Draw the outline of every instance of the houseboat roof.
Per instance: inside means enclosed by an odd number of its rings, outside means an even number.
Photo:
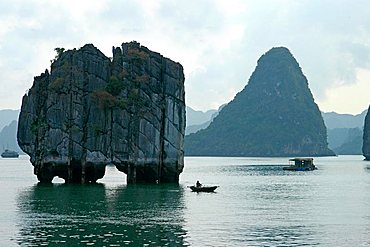
[[[291,158],[293,159],[289,159],[289,161],[313,161],[313,158]]]

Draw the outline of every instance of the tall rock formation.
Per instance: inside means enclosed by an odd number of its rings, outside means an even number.
[[[312,156],[335,155],[327,146],[327,138],[326,129],[320,112],[309,89],[307,80],[297,62],[286,47],[273,48],[260,58],[257,66],[245,88],[235,96],[233,100],[221,110],[219,114],[207,128],[185,137],[185,155],[209,155],[232,156]]]
[[[365,158],[365,160],[370,160],[370,105],[369,108],[367,112],[367,114],[365,118],[364,128],[363,135],[363,142],[362,151],[363,155]]]
[[[184,77],[182,66],[150,50],[136,42],[123,43],[121,47],[113,47],[113,58],[108,58],[90,43],[79,49],[64,51],[59,49],[59,54],[51,66],[51,72],[46,71],[35,79],[32,87],[23,98],[18,130],[18,144],[29,155],[36,175],[41,182],[51,182],[54,176],[59,176],[67,182],[93,182],[104,176],[106,164],[112,163],[121,171],[127,174],[127,183],[146,182],[178,182],[179,176],[183,169],[183,144],[185,124]]]

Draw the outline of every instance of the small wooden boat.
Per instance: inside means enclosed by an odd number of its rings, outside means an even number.
[[[201,187],[193,186],[189,186],[190,189],[194,192],[214,192],[218,186],[199,186]]]
[[[290,159],[289,162],[294,162],[294,165],[291,165],[287,167],[283,167],[283,170],[296,171],[309,171],[316,170],[317,168],[313,163],[313,158],[293,158],[295,159]]]

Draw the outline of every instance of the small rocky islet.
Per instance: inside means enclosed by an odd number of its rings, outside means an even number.
[[[177,182],[184,166],[183,142],[185,130],[185,99],[183,66],[135,42],[129,42],[113,48],[113,57],[109,58],[91,44],[72,50],[56,49],[58,55],[51,65],[51,69],[34,78],[33,86],[23,98],[19,121],[17,138],[20,148],[30,156],[30,160],[34,168],[34,172],[40,182],[50,183],[55,176],[61,177],[68,183],[83,183],[94,182],[104,176],[106,164],[113,164],[121,171],[127,174],[127,183],[149,182],[154,183]]]

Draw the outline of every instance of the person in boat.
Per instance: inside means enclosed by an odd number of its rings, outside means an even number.
[[[202,185],[199,181],[199,179],[196,183],[196,187],[198,188],[202,186]]]

